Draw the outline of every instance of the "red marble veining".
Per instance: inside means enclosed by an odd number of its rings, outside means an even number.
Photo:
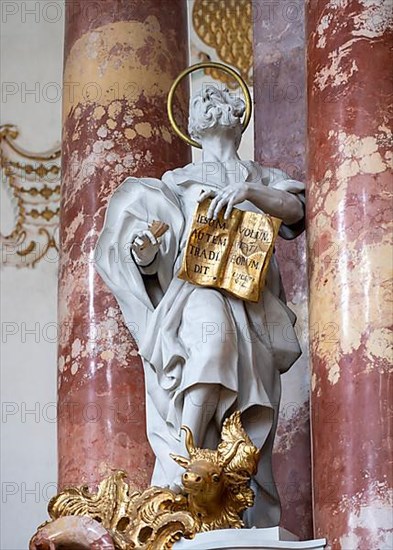
[[[189,163],[189,148],[173,135],[166,113],[166,90],[162,82],[170,83],[187,64],[187,46],[186,5],[180,0],[145,0],[141,2],[108,0],[94,4],[101,9],[89,11],[84,0],[71,0],[67,11],[65,64],[68,78],[72,81],[84,74],[84,67],[104,91],[113,84],[113,74],[121,83],[120,91],[112,101],[93,101],[86,95],[73,103],[69,98],[64,111],[61,222],[61,256],[59,280],[59,321],[61,329],[59,348],[59,410],[58,433],[60,487],[84,483],[94,485],[114,469],[126,469],[132,482],[140,489],[149,484],[154,459],[145,434],[144,384],[142,366],[137,353],[137,348],[124,324],[116,302],[95,271],[93,263],[93,249],[102,226],[108,198],[127,175],[160,177],[166,170]],[[128,83],[127,70],[137,64],[149,87],[138,81],[131,98],[124,94],[124,83]],[[117,33],[133,37],[130,28],[135,30],[138,48],[117,38]],[[184,120],[187,103],[183,101],[178,111]],[[149,34],[155,39],[156,57],[152,63],[152,41]],[[79,71],[74,79],[71,71]],[[94,54],[93,48],[97,48],[98,59]]]
[[[257,0],[253,5],[254,33],[254,86],[255,108],[255,159],[263,165],[280,168],[296,179],[304,181],[306,168],[306,94],[304,5],[303,0],[271,2]],[[312,537],[310,436],[309,419],[309,397],[306,254],[305,239],[303,235],[294,241],[287,242],[280,240],[277,246],[277,254],[289,307],[298,315],[297,331],[304,354],[282,379],[283,389],[280,417],[273,458],[274,470],[282,506],[281,525],[305,539]]]
[[[339,2],[309,2],[308,9],[309,174],[308,215],[308,232],[310,264],[310,320],[315,329],[311,336],[311,352],[313,376],[312,406],[313,474],[315,535],[327,537],[330,548],[346,550],[354,548],[373,550],[392,547],[392,432],[391,335],[392,318],[391,291],[392,258],[391,239],[392,202],[389,106],[393,90],[390,62],[392,37],[391,7],[381,0],[343,0]]]
[[[184,6],[180,5],[178,0],[162,0],[158,1],[148,0],[147,1],[133,0],[66,0],[66,14],[68,27],[65,39],[65,57],[67,57],[74,43],[83,35],[101,26],[121,21],[142,21],[151,16],[156,17],[161,23],[163,28],[171,29],[175,28],[174,21],[184,21]],[[179,25],[176,29],[179,37],[179,44],[185,42],[187,31],[187,27],[183,27]],[[180,57],[185,56],[183,52]]]
[[[281,418],[277,432],[277,438],[279,442],[275,447],[273,470],[278,487],[283,511],[282,523],[289,531],[298,535],[301,540],[310,539],[312,532],[312,527],[310,507],[310,500],[308,496],[311,492],[310,465],[310,442],[309,407],[307,402],[300,407],[288,418]],[[305,518],[300,523],[299,518]]]

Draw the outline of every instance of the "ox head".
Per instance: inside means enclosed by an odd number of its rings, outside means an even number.
[[[235,442],[225,453],[206,449],[199,449],[195,445],[192,433],[188,427],[183,426],[183,429],[186,433],[185,445],[189,455],[189,459],[178,455],[171,454],[171,456],[185,471],[182,477],[182,482],[186,493],[195,497],[210,501],[220,498],[228,482],[233,483],[243,483],[247,480],[242,476],[225,471],[226,467],[232,460],[235,456],[241,443],[243,443],[242,438]]]

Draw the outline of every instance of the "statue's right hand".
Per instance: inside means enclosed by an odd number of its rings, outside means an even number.
[[[142,267],[151,264],[154,260],[156,256],[160,246],[160,242],[150,230],[146,228],[146,230],[139,232],[133,241],[131,245],[131,251],[136,262],[136,263]]]

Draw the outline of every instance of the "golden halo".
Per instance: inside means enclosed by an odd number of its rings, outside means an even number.
[[[202,69],[209,68],[213,68],[221,70],[232,76],[238,83],[244,95],[246,107],[245,116],[243,123],[242,133],[244,133],[250,123],[252,112],[252,102],[250,92],[246,83],[240,75],[235,70],[220,63],[214,62],[203,62],[191,66],[181,72],[172,85],[168,95],[167,106],[169,120],[176,134],[187,143],[190,145],[200,149],[202,148],[200,144],[182,132],[175,121],[173,113],[173,99],[178,86],[183,78],[193,72]]]

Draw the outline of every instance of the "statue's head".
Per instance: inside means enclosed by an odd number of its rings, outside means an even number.
[[[221,90],[211,84],[193,97],[191,101],[188,131],[192,139],[200,143],[204,135],[215,132],[232,130],[235,142],[237,148],[240,144],[242,131],[242,124],[241,120],[245,110],[245,104],[243,100],[229,93],[228,89]]]

